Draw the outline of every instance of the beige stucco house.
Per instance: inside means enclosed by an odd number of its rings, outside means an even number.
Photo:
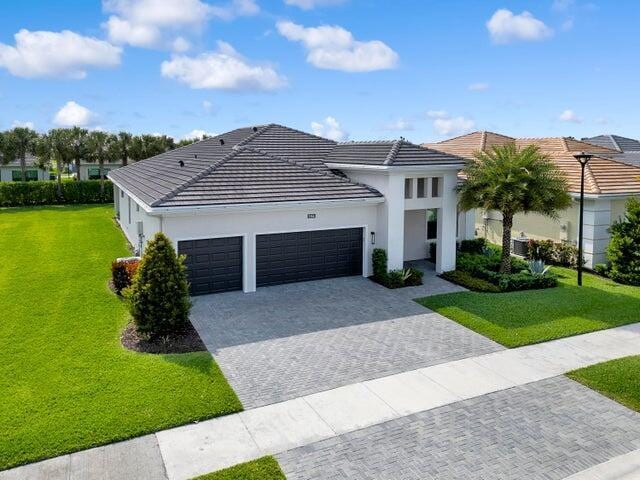
[[[640,168],[615,159],[619,151],[603,146],[580,141],[572,137],[516,138],[486,131],[480,131],[424,146],[467,158],[473,158],[475,152],[489,150],[494,146],[514,142],[520,147],[535,144],[554,161],[568,181],[569,191],[574,201],[572,206],[561,213],[557,220],[536,214],[519,215],[515,217],[512,232],[513,238],[550,239],[559,242],[577,243],[578,233],[580,178],[580,166],[573,154],[584,151],[594,155],[586,167],[585,176],[584,249],[587,268],[606,261],[606,249],[610,239],[609,226],[624,214],[626,200],[633,196],[640,196]],[[477,210],[475,214],[475,234],[499,244],[502,236],[502,219],[499,212]]]

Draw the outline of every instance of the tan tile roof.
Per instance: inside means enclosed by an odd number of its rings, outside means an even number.
[[[437,143],[425,144],[423,146],[448,153],[462,156],[466,158],[473,158],[475,152],[480,150],[487,151],[494,145],[504,144],[515,141],[516,145],[521,148],[531,145],[536,145],[554,161],[567,180],[570,192],[580,192],[580,165],[573,156],[576,152],[585,151],[595,155],[587,165],[585,173],[585,192],[589,194],[615,194],[640,193],[640,168],[604,157],[617,151],[603,146],[594,145],[569,137],[514,138],[490,132],[474,132],[469,134],[457,137]]]

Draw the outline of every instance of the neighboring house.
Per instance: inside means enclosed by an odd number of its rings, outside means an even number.
[[[171,238],[180,254],[185,254],[192,294],[234,290],[254,291],[260,286],[350,275],[371,276],[371,252],[376,247],[387,249],[389,269],[403,268],[405,261],[427,258],[429,232],[437,236],[436,270],[441,271],[455,269],[457,226],[457,201],[455,189],[458,173],[465,163],[462,158],[414,145],[403,140],[380,142],[336,142],[275,124],[237,129],[112,171],[108,175],[114,184],[116,217],[129,240],[139,251],[156,232],[163,232]],[[438,228],[427,228],[434,213]]]
[[[45,180],[49,180],[49,172],[48,168],[40,168],[38,165],[35,157],[31,155],[27,155],[25,159],[27,168],[26,171],[26,181]],[[0,181],[22,181],[22,173],[19,159],[5,164],[2,163],[0,158]]]
[[[569,192],[574,200],[573,205],[562,213],[557,220],[536,214],[519,215],[515,217],[512,232],[513,238],[551,239],[557,242],[577,243],[578,233],[579,200],[581,167],[573,155],[581,151],[589,152],[594,155],[585,170],[584,248],[586,264],[591,269],[596,263],[606,262],[606,248],[610,240],[608,229],[612,223],[623,215],[627,198],[640,195],[640,168],[612,159],[621,152],[607,146],[583,142],[570,137],[530,138],[514,138],[483,130],[425,146],[470,159],[478,151],[488,151],[494,146],[514,142],[519,147],[535,144],[553,160],[568,182]],[[502,234],[502,219],[498,212],[476,211],[476,234],[487,238],[493,242],[500,243]]]
[[[636,166],[640,166],[640,141],[635,139],[624,137],[617,135],[608,134],[581,139],[585,142],[610,149],[617,153],[610,154],[610,158],[614,159]]]
[[[80,171],[79,180],[96,180],[100,179],[99,165],[95,162],[84,162],[84,161],[80,163]],[[107,174],[111,171],[122,166],[122,162],[105,163],[103,169],[103,174],[106,178]],[[71,168],[75,170],[75,164],[71,164]]]

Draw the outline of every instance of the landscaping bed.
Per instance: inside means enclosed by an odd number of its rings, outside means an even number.
[[[152,339],[147,336],[139,334],[134,323],[130,322],[124,330],[121,336],[122,345],[126,348],[133,351],[144,353],[161,354],[186,353],[202,351],[206,351],[207,349],[195,328],[191,325],[184,330],[173,335],[160,338]]]
[[[640,309],[640,288],[617,284],[608,279],[587,273],[583,277],[583,287],[576,286],[576,271],[554,266],[553,271],[558,280],[558,288],[503,293],[498,295],[493,293],[464,292],[426,297],[417,300],[420,304],[449,318],[508,347],[516,347],[637,322]]]
[[[182,354],[146,355],[124,349],[119,338],[131,318],[124,305],[108,288],[109,264],[115,258],[128,255],[125,239],[112,220],[112,206],[53,206],[3,209],[0,213],[0,247],[5,255],[0,272],[0,309],[4,313],[0,325],[0,433],[0,469],[117,441],[191,422],[240,411],[242,406],[209,353],[204,351]]]
[[[640,356],[631,356],[594,365],[577,370],[568,373],[567,376],[632,409],[640,412]]]
[[[212,473],[200,476],[192,480],[287,480],[279,466],[277,461],[274,457],[268,456],[256,460],[244,463]]]

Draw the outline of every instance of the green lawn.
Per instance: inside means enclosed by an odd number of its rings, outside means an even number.
[[[208,353],[204,352],[176,355],[154,355],[134,353],[121,347],[119,336],[128,319],[125,306],[107,287],[112,259],[128,254],[124,238],[111,219],[112,209],[108,206],[65,206],[59,207],[0,209],[0,308],[2,320],[0,326],[0,469],[159,430],[173,426],[242,410],[241,404]]]
[[[640,356],[631,356],[602,363],[577,370],[566,374],[571,378],[630,408],[640,412]]]
[[[440,295],[418,299],[419,303],[447,317],[508,347],[515,347],[617,326],[640,321],[640,288],[617,284],[607,279],[589,274],[585,274],[582,288],[576,286],[576,273],[570,269],[554,268],[559,277],[559,284],[557,288],[506,293],[486,293],[466,292]]]
[[[274,457],[262,457],[262,458],[249,462],[237,465],[223,470],[198,477],[193,480],[287,480]]]

